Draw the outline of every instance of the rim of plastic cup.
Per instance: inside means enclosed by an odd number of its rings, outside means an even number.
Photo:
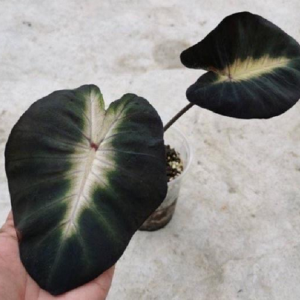
[[[180,130],[179,130],[175,127],[171,127],[167,130],[171,130],[173,131],[182,139],[184,147],[186,151],[189,155],[188,154],[188,159],[185,166],[184,164],[184,167],[183,172],[177,177],[169,182],[168,183],[168,184],[175,183],[180,180],[185,176],[187,172],[190,167],[193,156],[192,149],[188,140],[181,132]],[[177,149],[174,150],[178,151],[180,153]]]

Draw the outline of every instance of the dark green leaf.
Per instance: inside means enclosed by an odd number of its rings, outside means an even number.
[[[119,100],[112,103],[106,111],[100,90],[96,86],[86,85],[74,90],[57,91],[34,103],[19,120],[11,132],[6,149],[6,168],[15,224],[19,238],[21,259],[27,271],[42,288],[56,295],[77,287],[95,278],[117,262],[124,251],[134,233],[163,200],[167,189],[162,122],[153,107],[144,99],[132,94],[125,95]]]
[[[187,97],[190,102],[222,115],[239,118],[269,118],[282,114],[296,103],[300,97],[300,46],[294,39],[272,23],[261,17],[247,12],[243,12],[226,17],[220,24],[199,43],[184,51],[181,55],[182,64],[190,68],[203,69],[209,71],[199,78],[187,91]]]

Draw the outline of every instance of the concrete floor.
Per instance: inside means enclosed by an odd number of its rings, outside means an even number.
[[[245,121],[226,118],[194,107],[176,125],[188,138],[194,150],[194,160],[183,187],[174,219],[166,228],[155,233],[137,232],[117,266],[113,284],[108,299],[141,300],[167,300],[172,299],[199,300],[298,300],[300,296],[300,153],[300,102],[284,115],[267,121]],[[31,103],[57,89],[74,88],[86,83],[95,83],[101,88],[107,103],[118,98],[126,92],[133,92],[146,98],[157,108],[165,122],[187,103],[185,99],[185,89],[200,76],[200,72],[183,68],[178,59],[179,53],[188,46],[200,40],[226,16],[234,12],[247,10],[259,14],[272,21],[300,41],[300,0],[205,1],[155,0],[142,1],[134,0],[113,1],[79,0],[51,1],[17,0],[0,0],[0,224],[4,220],[10,208],[9,197],[4,169],[3,152],[8,135],[14,123]]]

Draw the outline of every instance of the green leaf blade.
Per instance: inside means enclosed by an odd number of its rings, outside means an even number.
[[[226,18],[209,34],[202,41],[181,53],[182,64],[190,68],[203,69],[209,72],[200,77],[187,91],[187,97],[190,102],[219,114],[231,117],[247,119],[256,118],[269,118],[280,115],[292,107],[300,99],[300,46],[295,40],[275,25],[259,16],[244,12],[235,14]]]
[[[37,281],[40,286],[55,295],[68,291],[93,279],[110,267],[120,258],[134,233],[151,213],[158,207],[165,197],[167,188],[162,122],[153,107],[144,99],[132,94],[124,95],[121,100],[114,101],[106,111],[100,90],[95,86],[83,86],[75,90],[58,91],[36,102],[21,118],[12,131],[6,149],[6,168],[16,229],[19,231],[21,259],[29,274]]]

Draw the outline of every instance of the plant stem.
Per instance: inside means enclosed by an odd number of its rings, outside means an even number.
[[[166,124],[164,127],[164,131],[165,133],[167,129],[174,123],[186,112],[195,104],[192,103],[190,103],[182,109],[167,123]]]

